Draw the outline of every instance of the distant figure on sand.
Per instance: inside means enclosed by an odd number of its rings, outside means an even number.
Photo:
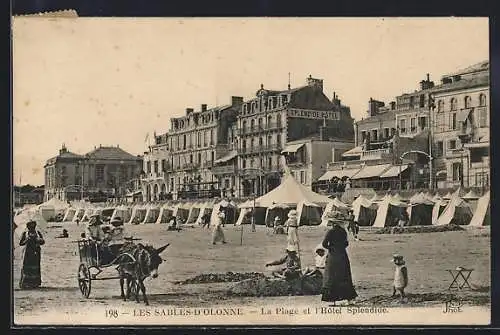
[[[61,234],[55,237],[58,238],[68,238],[69,236],[67,229],[63,229]]]
[[[352,234],[355,240],[358,241],[359,226],[356,221],[355,223],[355,218],[353,212],[353,210],[349,210],[347,218],[348,222],[348,232],[349,230]]]
[[[207,213],[204,213],[201,219],[202,223],[202,227],[205,228],[205,227],[209,228],[210,226],[210,221],[211,217],[209,213],[205,212]]]
[[[215,222],[212,234],[212,244],[216,245],[215,244],[220,241],[224,244],[226,243],[224,233],[222,227],[225,216],[224,212],[220,211],[222,212],[219,212],[215,221]]]
[[[393,286],[393,292],[392,296],[394,297],[398,291],[401,301],[402,301],[405,296],[405,292],[404,291],[408,284],[408,272],[402,255],[395,254],[392,261],[395,265],[394,281]]]
[[[272,272],[273,276],[280,278],[283,278],[289,280],[299,278],[301,274],[301,267],[300,260],[298,257],[296,250],[290,248],[286,248],[286,253],[283,257],[276,261],[270,262],[266,264],[266,267],[278,265],[286,264],[286,267],[276,271]]]
[[[350,301],[358,297],[353,285],[350,264],[346,249],[348,245],[347,234],[346,230],[341,226],[337,220],[331,220],[332,227],[327,233],[322,243],[323,247],[328,250],[322,292],[322,296],[321,300],[327,302],[332,302],[335,306],[335,302],[345,300]]]
[[[169,231],[179,231],[180,229],[178,225],[178,222],[176,217],[172,217],[169,223],[169,225],[167,229]]]
[[[22,233],[19,245],[24,247],[23,260],[23,264],[21,273],[21,277],[19,285],[21,289],[28,289],[41,287],[41,246],[45,244],[45,242],[41,232],[36,229],[37,221],[29,221],[26,225],[27,229]]]

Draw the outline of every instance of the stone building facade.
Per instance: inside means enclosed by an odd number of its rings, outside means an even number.
[[[237,120],[237,134],[234,144],[237,154],[237,160],[233,162],[238,177],[236,192],[236,196],[262,195],[276,187],[280,184],[283,171],[280,156],[287,143],[315,135],[327,140],[349,140],[353,139],[352,119],[349,107],[343,106],[335,93],[332,101],[323,93],[323,80],[308,76],[306,85],[296,88],[289,87],[285,90],[268,90],[262,85],[253,98],[242,104]]]
[[[49,159],[44,166],[45,172],[45,191],[44,200],[46,201],[56,196],[59,200],[70,200],[81,199],[83,197],[91,198],[98,195],[105,197],[122,197],[129,191],[125,185],[131,180],[139,177],[142,170],[142,158],[128,153],[117,146],[102,146],[96,147],[89,153],[82,155],[76,154],[71,152],[63,145],[59,152],[59,155]]]
[[[490,159],[489,155],[490,113],[489,62],[485,61],[448,75],[443,76],[440,85],[435,88],[433,95],[435,106],[432,116],[433,120],[433,158],[434,156],[437,185],[441,187],[490,187]]]

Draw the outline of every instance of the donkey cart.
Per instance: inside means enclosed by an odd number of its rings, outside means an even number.
[[[92,281],[97,280],[101,280],[120,279],[120,276],[99,277],[99,275],[105,268],[109,268],[116,265],[115,269],[119,272],[121,266],[135,263],[136,259],[130,253],[124,252],[119,253],[114,259],[108,262],[104,263],[101,257],[100,250],[96,242],[91,240],[82,239],[77,241],[79,253],[80,261],[78,269],[78,285],[81,292],[85,298],[89,298],[92,286]],[[131,289],[133,294],[137,294],[137,289],[136,285],[132,285]],[[137,241],[141,239],[133,239]]]

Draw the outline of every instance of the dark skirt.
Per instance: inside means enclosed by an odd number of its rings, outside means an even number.
[[[21,289],[25,289],[36,288],[40,287],[41,283],[41,275],[40,266],[41,256],[39,248],[32,248],[26,247],[24,253],[23,261],[23,265],[21,273],[21,277],[19,285]]]
[[[322,297],[321,301],[332,302],[346,300],[351,300],[357,297],[357,294],[353,285],[349,259],[345,250],[335,251],[330,250],[327,257],[326,262],[325,273],[323,278]]]

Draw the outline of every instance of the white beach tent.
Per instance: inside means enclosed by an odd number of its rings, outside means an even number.
[[[132,209],[131,217],[129,223],[132,224],[140,224],[144,219],[147,209],[146,205],[141,205],[137,204],[139,205],[135,205]]]
[[[311,202],[306,201],[302,201],[297,204],[297,217],[299,225],[316,225],[316,226],[321,224],[322,212],[322,207],[318,205]]]
[[[432,224],[436,226],[439,217],[442,213],[446,207],[449,201],[449,200],[442,199],[439,195],[436,194],[433,199],[434,204],[432,214]]]
[[[295,206],[302,201],[307,201],[307,202],[322,206],[326,206],[330,200],[328,197],[314,192],[305,186],[297,182],[291,174],[286,174],[283,178],[282,183],[276,188],[256,199],[260,206],[270,208],[273,204],[277,203]]]
[[[122,219],[124,221],[122,222],[127,222],[130,220],[131,214],[131,209],[129,206],[123,205],[118,205],[120,206],[116,207],[111,217],[111,221],[118,217]]]
[[[465,225],[469,225],[473,215],[472,211],[470,207],[464,200],[460,198],[459,193],[460,187],[452,196],[444,210],[438,218],[435,225],[441,226],[450,224]]]
[[[404,203],[398,200],[398,197],[387,197],[378,204],[378,207],[375,221],[372,227],[382,227],[391,226],[395,225],[395,220],[401,217],[401,212],[406,210],[407,205]]]
[[[351,206],[353,211],[354,217],[354,221],[358,223],[361,226],[371,226],[374,222],[376,217],[377,209],[377,204],[367,199],[363,195],[359,195],[353,202]]]
[[[349,206],[345,204],[336,197],[333,200],[328,203],[324,210],[321,218],[321,222],[320,226],[324,226],[324,227],[328,226],[328,216],[330,212],[337,210],[345,210],[349,208]]]
[[[164,224],[169,222],[173,214],[173,209],[169,202],[167,202],[161,206],[159,214],[157,219],[156,224]]]
[[[64,216],[63,218],[63,222],[73,221],[72,220],[76,212],[76,209],[72,207],[69,207],[66,211]]]
[[[141,223],[147,224],[156,223],[157,220],[160,212],[161,208],[158,204],[149,204],[147,207],[143,222]]]
[[[22,232],[26,230],[26,226],[27,222],[32,221],[36,221],[37,223],[36,229],[40,231],[44,235],[47,231],[47,222],[41,214],[39,207],[31,207],[29,208],[24,208],[17,213],[14,217],[14,223],[16,226],[14,233],[18,239],[21,237]],[[14,246],[17,246],[19,241],[16,242],[18,243],[14,243]]]
[[[202,217],[206,214],[211,215],[211,214],[213,210],[213,202],[209,201],[205,203],[204,203],[201,208],[197,219],[196,220],[196,224],[201,225],[202,223]]]
[[[471,226],[490,226],[491,222],[490,211],[490,191],[487,191],[483,196],[479,198],[474,214],[469,224]]]
[[[469,191],[469,192],[462,197],[470,206],[473,212],[474,212],[477,206],[478,201],[480,197],[472,190]]]
[[[200,212],[203,205],[203,203],[199,202],[194,202],[190,207],[187,220],[186,223],[191,224],[195,224],[198,217]]]
[[[410,198],[408,208],[407,206],[407,211],[409,219],[408,225],[412,226],[419,225],[432,225],[432,219],[434,204],[425,194],[421,192],[416,194]]]
[[[59,215],[62,219],[68,207],[70,207],[69,204],[54,197],[49,200],[48,201],[37,206],[39,211],[43,218],[47,221],[51,220],[55,220]]]

